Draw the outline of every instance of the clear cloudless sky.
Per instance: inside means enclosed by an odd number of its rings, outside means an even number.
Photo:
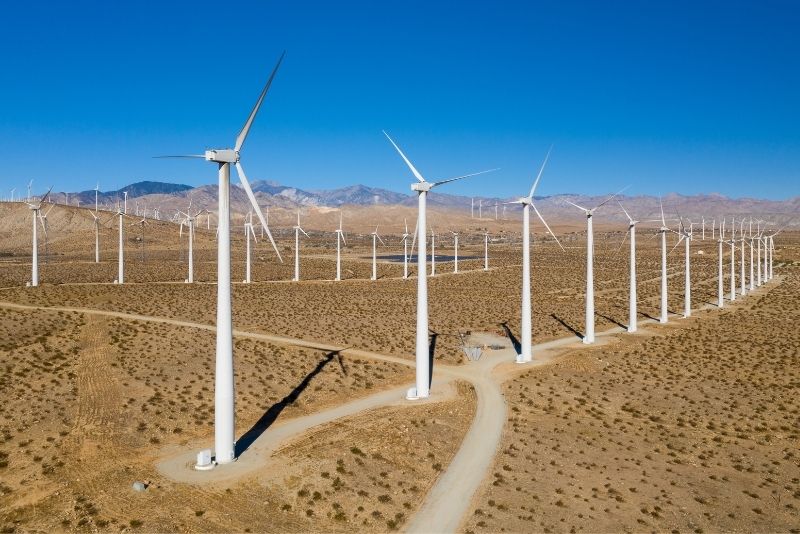
[[[629,194],[718,192],[730,196],[780,199],[800,195],[800,4],[796,0],[728,1],[564,1],[552,2],[388,2],[9,2],[4,5],[0,47],[0,136],[3,152],[0,197],[33,178],[35,192],[53,184],[57,190],[114,189],[138,180],[161,180],[197,185],[216,182],[216,168],[202,161],[152,159],[154,155],[195,153],[231,145],[282,50],[288,53],[244,148],[242,160],[251,179],[268,179],[306,189],[334,188],[359,183],[408,193],[413,178],[380,131],[386,128],[427,178],[438,179],[499,166],[501,171],[446,186],[450,193],[507,197],[525,195],[550,143],[555,146],[538,194],[572,193],[601,194],[632,184]]]

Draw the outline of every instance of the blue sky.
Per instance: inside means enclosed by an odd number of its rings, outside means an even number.
[[[75,2],[59,4],[16,2],[4,6],[4,25],[0,37],[4,65],[0,72],[0,137],[5,153],[0,179],[4,191],[34,178],[36,185],[72,190],[92,188],[97,180],[106,191],[138,180],[162,180],[198,185],[216,181],[215,167],[199,161],[151,159],[153,155],[191,153],[230,146],[282,49],[288,53],[244,150],[243,163],[251,179],[270,179],[307,189],[337,187],[359,183],[406,192],[413,178],[380,132],[386,128],[427,178],[436,179],[494,167],[502,171],[447,186],[453,194],[524,195],[550,143],[555,149],[538,193],[605,193],[631,183],[630,194],[718,192],[735,197],[784,198],[800,195],[800,4],[789,0],[749,2],[349,2],[157,3]]]

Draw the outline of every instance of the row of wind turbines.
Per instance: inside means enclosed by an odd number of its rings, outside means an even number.
[[[283,59],[282,54],[235,141],[234,148],[214,149],[187,156],[165,156],[203,159],[217,165],[218,176],[217,287],[214,448],[213,461],[210,450],[203,450],[198,456],[197,469],[207,469],[233,462],[236,458],[234,371],[231,303],[230,190],[230,166],[235,166],[242,187],[249,198],[252,208],[245,225],[248,259],[250,255],[250,238],[255,239],[252,214],[257,216],[278,258],[282,260],[265,218],[255,198],[241,163],[241,150]],[[534,195],[550,155],[549,150],[528,194],[510,203],[522,205],[523,248],[521,330],[521,351],[516,357],[516,363],[524,364],[533,361],[531,302],[530,209],[534,212],[562,250],[562,246],[535,205]],[[427,273],[427,228],[426,207],[427,195],[432,189],[458,180],[491,172],[497,169],[492,169],[435,181],[427,181],[387,132],[383,133],[402,159],[416,180],[410,187],[418,196],[417,226],[413,234],[409,234],[407,224],[403,236],[405,262],[403,276],[408,277],[408,237],[412,236],[412,249],[417,246],[417,273]],[[416,373],[414,386],[407,391],[406,398],[412,400],[429,397],[432,377],[429,358],[428,275],[417,275],[415,357]],[[592,217],[597,209],[609,203],[617,195],[613,195],[591,209],[569,202],[585,213],[587,220],[587,271],[585,344],[594,342],[593,232]],[[753,280],[751,263],[750,288],[772,279],[772,264],[773,238],[778,232],[767,235],[757,227],[756,233],[749,236],[751,255],[755,244],[760,255],[762,243],[764,247],[763,279],[759,255],[757,281]],[[630,332],[636,332],[636,221],[626,211],[629,221],[630,247]],[[689,245],[693,238],[691,222],[688,228],[681,218],[678,232],[680,241],[686,242],[686,316],[691,312],[689,273]],[[666,322],[666,233],[670,231],[662,209],[661,225],[662,251],[662,322]],[[733,253],[737,243],[743,251],[746,241],[742,232],[737,241],[732,229],[729,241],[725,240],[726,221],[722,222],[719,236],[720,288],[722,287],[722,245],[729,244]],[[184,224],[188,227],[190,267],[189,278],[193,280],[192,257],[195,214],[190,209],[182,214],[181,232]],[[122,249],[124,210],[118,206],[120,251],[118,283],[124,281]],[[337,247],[336,280],[341,279],[341,245],[346,243],[341,223],[336,231]],[[309,235],[301,228],[299,217],[295,229],[295,279],[299,280],[299,234]],[[371,234],[373,242],[373,280],[376,276],[374,250],[382,240],[376,228]],[[731,258],[731,300],[735,299],[734,266],[735,259]],[[488,268],[488,233],[485,237],[485,267]],[[34,218],[34,259],[36,255],[36,226]],[[36,211],[42,209],[40,202],[29,206]],[[435,245],[435,236],[431,235],[432,258]],[[250,279],[249,260],[246,279]],[[720,307],[724,304],[720,290]],[[457,250],[458,234],[454,233]]]

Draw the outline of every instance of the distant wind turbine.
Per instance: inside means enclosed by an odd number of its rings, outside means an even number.
[[[372,249],[372,273],[371,280],[377,280],[377,264],[376,257],[377,241],[380,241],[381,244],[385,245],[378,233],[378,226],[370,235],[372,235],[373,248]]]
[[[532,361],[532,314],[531,295],[530,258],[530,209],[532,208],[541,221],[559,245],[562,246],[534,204],[534,194],[550,156],[552,145],[546,155],[528,195],[507,204],[521,204],[523,208],[522,249],[523,255],[522,276],[521,315],[520,336],[521,340],[520,352],[515,358],[516,363],[524,364]]]
[[[304,231],[300,225],[300,212],[298,209],[297,216],[297,223],[294,227],[295,233],[295,255],[294,276],[293,281],[300,281],[299,251],[299,235],[301,231],[306,237],[310,236]]]
[[[336,230],[337,244],[336,271],[336,276],[335,280],[340,281],[341,279],[341,246],[342,244],[346,246],[346,243],[342,227],[342,212],[340,212],[340,220],[338,229]]]
[[[594,330],[595,323],[594,312],[593,262],[594,251],[592,218],[595,210],[599,208],[614,198],[627,188],[626,187],[608,198],[598,205],[590,209],[582,207],[570,201],[565,201],[569,204],[583,211],[587,218],[587,267],[586,271],[587,275],[585,321],[586,326],[583,341],[586,345],[593,343],[595,339]]]
[[[402,158],[418,182],[412,184],[411,189],[418,193],[418,222],[417,222],[419,246],[417,258],[418,263],[417,290],[416,347],[415,351],[416,365],[416,376],[415,387],[409,389],[406,396],[410,400],[429,397],[431,375],[429,362],[427,281],[426,276],[426,256],[427,252],[426,235],[427,231],[426,208],[427,193],[435,187],[450,182],[491,171],[485,171],[434,182],[427,182],[396,144],[384,130],[384,134]]]
[[[629,265],[630,269],[629,280],[629,321],[627,331],[630,333],[636,332],[638,323],[637,310],[637,293],[636,270],[636,224],[638,221],[634,220],[619,201],[618,203],[629,220],[629,227],[626,236],[630,234],[630,258]]]
[[[36,288],[39,284],[38,259],[38,247],[37,222],[41,223],[44,226],[39,216],[44,198],[46,198],[50,191],[49,191],[35,203],[25,202],[32,211],[32,270],[30,286]],[[32,184],[32,180],[28,186],[28,197],[30,200],[30,188]]]

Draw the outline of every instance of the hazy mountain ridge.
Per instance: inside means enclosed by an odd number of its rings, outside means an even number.
[[[292,211],[299,209],[306,211],[313,208],[323,211],[345,207],[395,207],[415,208],[417,200],[410,190],[408,194],[358,184],[330,190],[306,190],[265,180],[256,180],[251,184],[261,206]],[[699,222],[704,218],[708,221],[725,217],[751,215],[774,219],[784,224],[800,211],[800,197],[777,201],[746,197],[735,199],[716,193],[693,195],[670,193],[661,197],[665,218],[687,217]],[[187,185],[143,180],[115,191],[99,192],[99,205],[110,208],[123,198],[123,192],[128,191],[128,209],[131,213],[137,204],[143,209],[160,208],[161,218],[169,218],[179,209],[185,212],[191,199],[193,208],[216,210],[217,184],[192,187]],[[536,205],[548,220],[563,221],[583,219],[584,214],[566,200],[591,209],[608,199],[608,195],[590,196],[570,193],[535,198]],[[606,220],[627,220],[618,203],[622,204],[635,219],[642,221],[660,218],[661,209],[658,197],[646,195],[627,195],[621,194],[601,207],[596,213]],[[506,217],[510,218],[521,209],[518,204],[504,204],[517,198],[474,197],[474,218],[478,218],[482,208],[483,220]],[[430,208],[456,212],[461,216],[471,217],[472,197],[431,192],[428,199]],[[235,179],[231,191],[231,204],[234,214],[243,214],[250,210],[249,200]],[[90,190],[69,194],[70,204],[74,205],[77,199],[85,207],[93,206],[95,191]],[[60,204],[65,200],[64,193],[53,193],[50,198]]]

